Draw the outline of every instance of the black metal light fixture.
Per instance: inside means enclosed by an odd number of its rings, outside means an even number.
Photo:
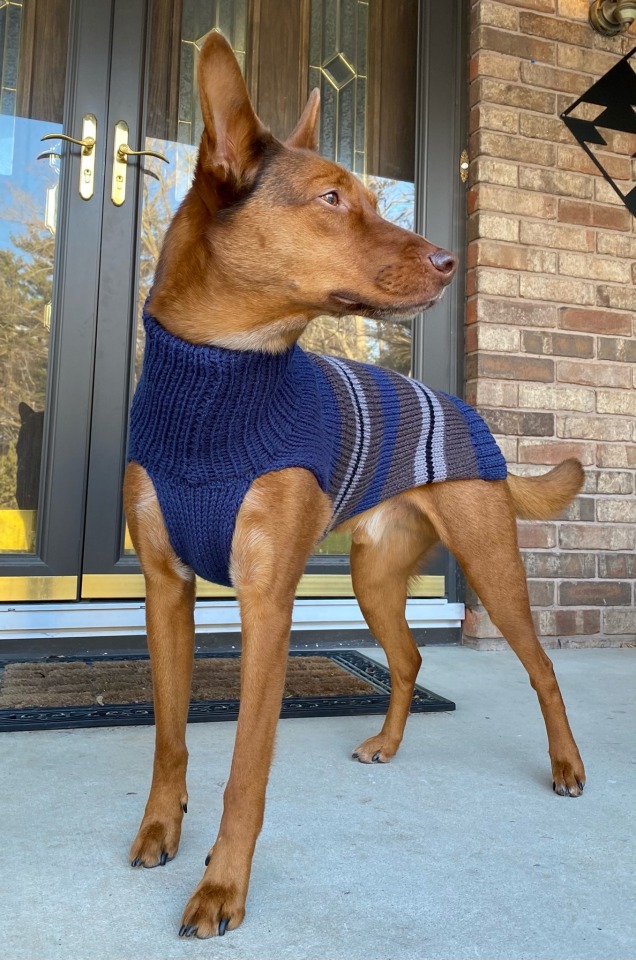
[[[636,186],[624,193],[605,168],[602,161],[593,151],[590,145],[608,147],[606,131],[632,135],[636,138],[636,71],[632,62],[636,54],[636,46],[619,61],[602,77],[597,81],[560,116],[570,131],[632,214],[636,217]],[[593,107],[594,120],[573,115],[581,106],[583,114]],[[636,158],[636,152],[631,157]]]
[[[626,31],[636,19],[636,0],[592,0],[589,10],[589,21],[593,28],[602,35],[613,36]]]

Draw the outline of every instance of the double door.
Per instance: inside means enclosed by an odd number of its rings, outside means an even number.
[[[440,95],[453,110],[459,12],[447,20],[416,0],[97,0],[14,0],[0,6],[1,64],[0,133],[0,479],[0,600],[67,600],[141,597],[144,585],[127,534],[121,503],[129,405],[144,346],[139,320],[166,226],[189,186],[201,127],[194,76],[199,42],[211,28],[221,29],[235,49],[260,116],[282,138],[293,128],[311,86],[322,88],[321,151],[371,180],[387,216],[410,227],[423,228],[439,244],[457,247],[456,186],[458,123],[440,110]],[[308,348],[354,357],[418,375],[434,386],[457,391],[458,292],[426,323],[390,325],[358,318],[316,321],[305,336]],[[312,560],[300,588],[306,597],[349,594],[345,543],[330,537]],[[419,580],[419,595],[453,594],[444,557]],[[206,584],[202,593],[214,596],[228,592]],[[428,193],[448,185],[446,199]],[[436,18],[445,38],[433,36]],[[428,102],[434,117],[423,116]]]

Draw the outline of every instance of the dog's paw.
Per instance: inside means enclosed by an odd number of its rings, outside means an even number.
[[[399,744],[380,734],[366,740],[355,749],[352,754],[352,758],[357,760],[362,763],[388,763],[397,751]]]
[[[584,767],[580,757],[573,762],[564,760],[560,761],[556,760],[552,761],[553,788],[554,792],[560,796],[579,797],[583,792],[586,780]]]
[[[141,866],[150,868],[164,865],[175,857],[179,845],[181,830],[181,818],[172,818],[160,821],[156,819],[142,822],[138,835],[132,845],[129,856],[130,862],[133,867]]]
[[[196,889],[185,908],[179,933],[180,937],[195,937],[203,939],[215,936],[223,936],[227,930],[237,929],[245,917],[245,899],[233,885],[223,885],[204,879]]]

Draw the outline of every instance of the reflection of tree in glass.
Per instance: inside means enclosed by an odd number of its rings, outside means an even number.
[[[16,509],[15,497],[17,464],[15,447],[21,424],[19,412],[19,404],[24,401],[37,411],[44,409],[46,389],[49,332],[44,324],[45,305],[51,302],[55,238],[44,226],[31,197],[14,190],[14,209],[3,214],[3,219],[13,221],[22,228],[10,235],[11,246],[0,250],[0,366],[3,376],[3,388],[0,392],[0,508]]]
[[[402,373],[409,373],[411,368],[412,320],[380,321],[356,316],[339,319],[332,317],[318,317],[304,333],[300,342],[305,349],[318,353],[324,353],[358,360],[397,370]],[[368,177],[365,184],[378,196],[378,212],[387,219],[407,229],[413,229],[414,217],[414,184],[376,177]]]
[[[411,367],[411,345],[412,321],[379,321],[358,317],[337,318],[321,317],[311,324],[301,339],[301,345],[307,350],[361,360],[408,373]],[[184,184],[188,184],[196,149],[153,138],[146,138],[146,148],[164,153],[172,161],[168,169],[161,167],[160,181],[145,176],[141,228],[139,263],[139,315],[150,286],[165,231],[183,193]],[[378,195],[378,209],[382,216],[407,229],[413,229],[414,209],[414,184],[370,176],[365,182]],[[143,350],[143,335],[139,328],[136,345],[136,373],[139,374]]]

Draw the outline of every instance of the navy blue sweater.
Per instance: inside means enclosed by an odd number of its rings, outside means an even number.
[[[145,314],[146,344],[143,369],[132,403],[128,459],[144,466],[153,481],[173,548],[179,557],[202,578],[228,586],[231,545],[238,510],[252,481],[262,474],[294,466],[309,469],[333,502],[333,516],[324,534],[343,521],[413,486],[443,480],[474,479],[494,480],[506,478],[506,463],[483,419],[463,401],[389,370],[344,359],[307,354],[297,345],[280,355],[192,345],[168,333],[151,317]]]

